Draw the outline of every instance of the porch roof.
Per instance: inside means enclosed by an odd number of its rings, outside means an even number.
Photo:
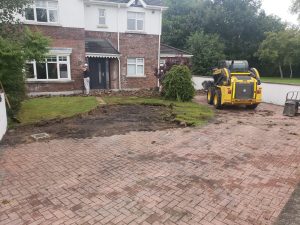
[[[161,57],[165,58],[172,57],[178,57],[191,58],[193,55],[190,53],[186,51],[179,49],[173,47],[165,44],[161,44],[161,49],[160,51]]]
[[[108,40],[100,39],[86,39],[85,44],[86,56],[88,57],[92,57],[111,58],[116,58],[120,56],[120,54],[112,45]]]

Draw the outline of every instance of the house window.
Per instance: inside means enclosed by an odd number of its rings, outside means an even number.
[[[26,71],[25,75],[28,80],[63,80],[70,79],[70,57],[68,56],[49,56],[44,60],[46,61],[38,62],[33,61],[26,64]]]
[[[56,1],[46,1],[36,0],[34,5],[25,9],[25,17],[27,21],[41,22],[50,23],[57,23],[58,21],[58,2]]]
[[[164,67],[166,63],[166,60],[164,59],[160,59],[160,67]]]
[[[99,25],[106,25],[106,22],[105,9],[99,9]]]
[[[25,74],[27,79],[34,79],[35,77],[35,63],[33,62],[28,62],[26,65],[25,70]]]
[[[135,76],[133,77],[139,76],[143,77],[144,75],[144,58],[128,58],[127,61],[127,76]]]
[[[143,13],[132,12],[128,12],[127,29],[131,31],[144,31],[144,26],[145,14]]]

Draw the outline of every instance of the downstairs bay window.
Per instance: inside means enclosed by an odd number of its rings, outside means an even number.
[[[70,70],[70,56],[55,55],[51,56],[47,56],[45,60],[46,61],[38,62],[35,61],[27,62],[25,70],[25,75],[27,80],[30,81],[58,81],[69,80],[71,79]]]

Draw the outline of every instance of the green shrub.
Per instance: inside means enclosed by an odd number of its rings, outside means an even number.
[[[195,95],[195,91],[190,70],[187,66],[180,66],[176,65],[172,67],[172,68],[166,75],[163,81],[163,94],[166,99],[181,101],[185,102],[186,101],[191,101]]]
[[[11,41],[0,37],[0,80],[3,85],[11,105],[13,111],[18,111],[20,107],[22,101],[25,97],[25,84],[22,67],[24,69],[24,61],[23,55],[19,53],[22,51],[22,47],[17,43]],[[8,112],[11,113],[11,111]]]
[[[25,29],[23,33],[19,35],[18,40],[13,40],[8,38],[4,38],[0,36],[0,80],[3,86],[8,98],[12,108],[9,110],[9,114],[11,115],[19,110],[21,105],[21,102],[25,99],[26,93],[24,74],[24,70],[26,62],[27,61],[35,60],[38,61],[44,60],[45,55],[48,51],[47,47],[51,41],[37,32],[32,32],[28,29]]]

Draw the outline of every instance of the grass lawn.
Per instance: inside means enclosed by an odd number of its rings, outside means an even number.
[[[17,117],[21,122],[23,124],[29,124],[38,122],[42,120],[48,120],[56,118],[64,118],[74,116],[74,115],[87,112],[95,108],[99,105],[95,97],[53,97],[49,98],[36,98],[27,100],[22,103],[21,109]]]
[[[274,83],[283,84],[293,84],[300,85],[300,78],[291,78],[293,79],[287,78],[283,78],[283,79],[275,77],[263,77],[260,79],[264,82]]]
[[[157,105],[172,106],[172,112],[175,116],[175,120],[179,122],[184,122],[188,124],[188,125],[197,126],[205,124],[208,120],[212,118],[214,114],[212,110],[205,106],[192,102],[182,102],[170,101],[159,98],[150,98],[130,97],[103,97],[104,101],[108,104],[122,104],[126,105],[130,104],[149,105]]]

